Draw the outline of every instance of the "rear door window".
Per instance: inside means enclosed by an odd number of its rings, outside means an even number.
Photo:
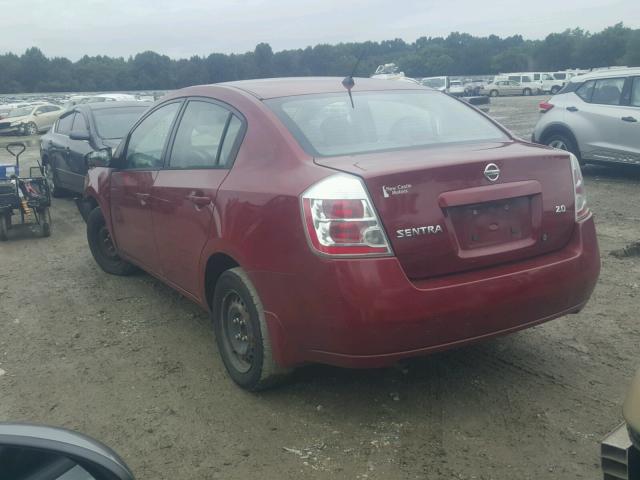
[[[217,104],[209,102],[192,100],[188,103],[177,130],[169,162],[169,168],[181,169],[213,168],[230,164],[230,155],[233,150],[236,138],[242,126],[242,122],[226,108]]]
[[[625,80],[624,78],[611,78],[609,79],[600,79],[595,81],[595,85],[591,99],[591,103],[610,105],[620,105],[620,102]]]
[[[63,135],[69,135],[74,121],[75,113],[71,113],[60,118],[57,123],[56,132]]]
[[[131,134],[127,145],[126,160],[126,168],[131,169],[158,169],[162,167],[164,149],[176,116],[181,106],[181,102],[175,102],[163,106],[157,109],[147,116],[135,129]]]

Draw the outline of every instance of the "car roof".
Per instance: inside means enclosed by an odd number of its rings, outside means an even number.
[[[100,110],[123,107],[148,107],[153,104],[152,102],[140,101],[116,101],[112,102],[91,103],[87,104],[80,104],[73,107],[72,110],[77,111],[91,111]]]
[[[597,70],[587,73],[575,76],[570,79],[570,82],[583,82],[587,80],[603,78],[610,78],[632,76],[636,75],[640,76],[640,68],[636,67],[637,68],[616,68]]]
[[[345,88],[342,84],[343,77],[286,77],[284,78],[275,78],[235,81],[216,84],[210,86],[221,86],[230,87],[242,90],[260,99],[266,99],[286,96],[307,95],[311,94],[345,92]],[[353,91],[415,90],[431,90],[417,83],[355,77]]]

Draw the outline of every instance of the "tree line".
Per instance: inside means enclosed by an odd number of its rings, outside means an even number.
[[[128,58],[103,56],[85,56],[75,62],[63,57],[47,58],[39,48],[31,47],[21,55],[10,53],[0,55],[0,93],[61,92],[70,91],[159,90],[180,88],[185,86],[242,79],[280,76],[349,75],[360,58],[356,76],[369,76],[379,64],[395,62],[408,76],[417,77],[448,75],[494,74],[501,72],[532,71],[553,71],[571,68],[591,68],[616,65],[640,66],[640,29],[631,29],[619,23],[595,34],[578,28],[550,34],[542,40],[528,40],[519,35],[502,38],[495,35],[481,37],[455,32],[445,37],[422,37],[411,43],[398,39],[377,42],[343,43],[335,45],[321,44],[311,47],[274,52],[268,43],[259,43],[253,51],[240,54],[213,53],[205,57],[193,56],[188,59],[174,59],[148,50]]]

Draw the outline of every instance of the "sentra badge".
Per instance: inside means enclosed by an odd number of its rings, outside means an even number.
[[[405,238],[436,234],[443,232],[443,228],[439,225],[433,225],[414,227],[396,230],[397,238]]]

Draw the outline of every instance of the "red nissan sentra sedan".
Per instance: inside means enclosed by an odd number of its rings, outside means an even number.
[[[220,353],[231,378],[250,391],[263,388],[297,365],[312,361],[350,367],[383,367],[405,357],[422,355],[522,329],[581,309],[588,300],[599,275],[600,261],[593,219],[588,208],[579,164],[570,153],[520,141],[494,121],[461,101],[415,84],[356,78],[351,97],[338,78],[285,78],[244,81],[186,88],[167,95],[141,118],[112,156],[106,151],[91,154],[85,201],[93,207],[87,225],[89,245],[97,263],[108,273],[125,275],[140,267],[211,311]]]

